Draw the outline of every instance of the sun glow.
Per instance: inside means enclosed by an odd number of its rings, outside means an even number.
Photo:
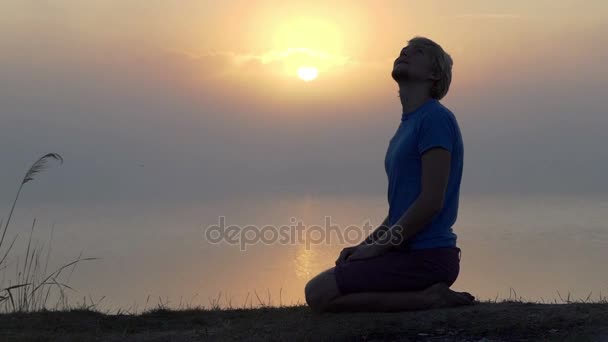
[[[271,41],[275,48],[262,56],[262,63],[280,62],[285,75],[293,77],[295,70],[299,79],[309,82],[316,79],[320,73],[330,72],[336,68],[344,67],[349,62],[349,58],[343,55],[343,35],[339,25],[331,20],[302,15],[304,16],[286,16],[272,28]]]
[[[298,69],[297,73],[299,78],[307,82],[311,81],[317,78],[318,76],[318,69],[314,67],[303,66]]]
[[[344,43],[342,35],[339,28],[332,22],[319,18],[302,16],[300,17],[292,17],[276,26],[272,40],[274,45],[278,47],[291,47],[300,48],[304,47],[316,51],[324,51],[328,53],[335,54],[341,51]]]

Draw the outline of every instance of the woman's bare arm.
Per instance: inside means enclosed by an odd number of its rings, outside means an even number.
[[[397,242],[397,246],[405,243],[425,227],[443,207],[446,190],[449,178],[450,171],[451,155],[447,150],[440,148],[434,148],[422,155],[422,177],[421,192],[419,196],[397,222],[388,230],[391,241]]]
[[[383,235],[389,228],[388,223],[389,225],[389,216],[387,215],[383,222],[364,240],[358,245],[368,244],[379,239],[379,237]]]

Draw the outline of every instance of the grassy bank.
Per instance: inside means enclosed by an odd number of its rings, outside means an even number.
[[[100,340],[105,341],[180,341],[213,340],[298,340],[308,341],[329,340],[369,341],[378,340],[420,341],[608,341],[608,303],[542,304],[504,301],[499,303],[483,302],[472,306],[414,312],[388,313],[315,314],[306,306],[273,308],[223,310],[184,310],[174,311],[159,309],[136,315],[111,315],[93,311],[79,310],[55,312],[15,313],[0,315],[0,334],[3,341],[39,341],[49,339],[64,341]]]

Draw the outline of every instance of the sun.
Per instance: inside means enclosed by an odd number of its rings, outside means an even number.
[[[301,66],[297,71],[298,77],[303,80],[307,82],[311,81],[317,78],[318,76],[318,69],[314,67],[305,66]]]

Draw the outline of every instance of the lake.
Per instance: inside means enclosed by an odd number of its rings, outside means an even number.
[[[52,264],[57,265],[74,259],[82,251],[83,255],[101,258],[79,264],[68,281],[75,291],[68,292],[73,301],[82,301],[83,295],[98,300],[105,295],[100,308],[139,310],[157,305],[161,299],[170,306],[189,305],[208,305],[219,298],[221,305],[257,305],[260,301],[274,305],[302,303],[304,285],[315,274],[333,265],[340,250],[349,244],[337,240],[318,242],[318,237],[311,233],[307,241],[279,241],[268,228],[265,240],[243,246],[226,242],[212,243],[205,233],[212,225],[218,225],[222,215],[226,225],[263,227],[269,225],[276,227],[293,225],[296,220],[308,228],[314,225],[323,226],[327,216],[341,233],[350,225],[350,240],[357,237],[353,227],[363,227],[366,220],[377,226],[388,211],[384,196],[283,196],[272,197],[246,197],[173,205],[120,203],[73,208],[49,207],[17,209],[8,235],[20,234],[14,251],[22,251],[34,216],[38,219],[35,235],[39,243],[48,242],[51,224],[55,224],[52,246]],[[458,221],[453,228],[458,237],[457,245],[462,249],[461,272],[452,289],[469,291],[481,299],[507,298],[515,296],[538,301],[559,301],[570,293],[571,299],[597,299],[608,294],[608,272],[604,269],[608,250],[608,196],[461,195]],[[10,259],[13,263],[3,274],[5,285],[14,273],[18,252]]]

